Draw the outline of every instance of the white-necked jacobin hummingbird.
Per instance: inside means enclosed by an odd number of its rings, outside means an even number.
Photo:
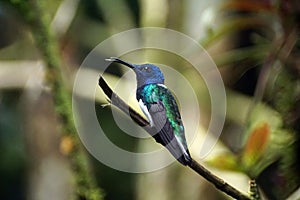
[[[192,161],[186,142],[183,125],[178,107],[174,97],[164,84],[164,76],[159,67],[152,64],[132,64],[114,57],[105,60],[122,64],[132,69],[136,75],[137,83],[136,98],[142,110],[148,119],[151,127],[154,131],[152,137],[159,143],[166,147],[177,160],[184,165],[188,165]]]

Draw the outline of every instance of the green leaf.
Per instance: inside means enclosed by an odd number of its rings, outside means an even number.
[[[207,164],[218,169],[232,171],[241,171],[241,170],[237,162],[237,157],[234,155],[228,152],[226,153],[222,153],[215,156],[211,158],[206,161]]]

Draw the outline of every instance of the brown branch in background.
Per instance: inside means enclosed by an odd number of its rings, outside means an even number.
[[[208,181],[212,183],[216,188],[230,196],[236,199],[243,200],[250,200],[250,198],[240,192],[232,186],[227,183],[222,179],[218,177],[213,174],[208,170],[193,159],[189,166],[191,169],[204,178]],[[102,77],[100,77],[99,80],[99,85],[100,87],[107,96],[112,102],[112,104],[121,110],[126,114],[132,118],[137,124],[143,127],[146,131],[151,130],[146,127],[149,127],[149,122],[146,120],[133,109],[128,105],[115,93],[114,93]]]
[[[257,104],[257,102],[261,101],[265,92],[265,88],[267,87],[267,83],[271,70],[274,66],[275,62],[279,60],[283,62],[284,63],[294,47],[297,41],[297,33],[296,29],[293,29],[290,34],[279,40],[274,43],[274,50],[270,52],[269,56],[267,56],[266,60],[265,60],[258,78],[257,84],[254,95],[254,104]],[[253,107],[252,109],[251,106],[249,110],[253,110]]]
[[[258,78],[254,94],[254,98],[249,107],[246,119],[247,119],[248,123],[252,112],[254,108],[263,98],[267,85],[267,83],[270,77],[271,71],[274,67],[276,61],[280,61],[284,64],[289,55],[296,44],[297,40],[297,30],[293,29],[290,34],[274,42],[274,48],[269,54],[264,61],[262,68],[258,77]]]

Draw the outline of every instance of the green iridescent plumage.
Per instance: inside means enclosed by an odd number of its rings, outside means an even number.
[[[156,84],[149,84],[140,89],[140,91],[138,88],[137,94],[138,98],[143,98],[143,102],[147,105],[148,109],[151,104],[160,101],[162,101],[164,106],[165,106],[167,119],[170,122],[175,134],[180,137],[184,137],[184,129],[181,118],[176,101],[171,93],[166,87]]]

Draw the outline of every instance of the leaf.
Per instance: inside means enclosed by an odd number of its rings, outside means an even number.
[[[232,171],[242,171],[237,163],[237,157],[230,153],[221,153],[206,161],[207,164],[218,169]]]
[[[242,162],[246,168],[247,169],[248,169],[256,163],[261,157],[263,153],[264,153],[268,143],[270,135],[270,126],[268,123],[264,122],[265,123],[258,124],[250,134],[250,135],[245,146],[245,147],[244,151],[242,155]]]

